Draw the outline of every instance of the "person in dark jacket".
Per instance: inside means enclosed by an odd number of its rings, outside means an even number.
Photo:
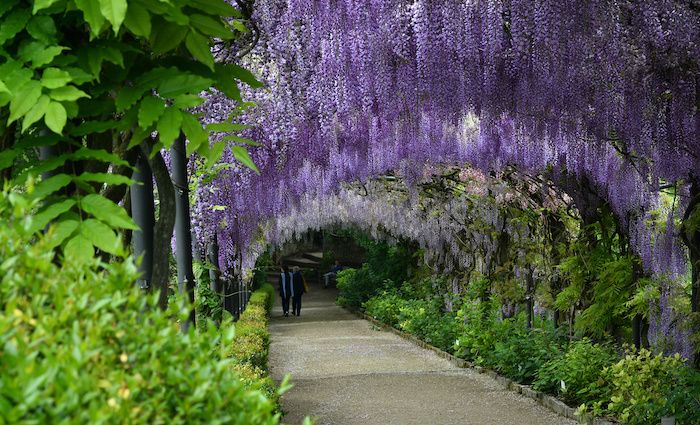
[[[292,313],[297,316],[300,316],[301,304],[302,295],[304,294],[305,290],[302,275],[300,271],[299,272],[299,267],[295,266],[293,270],[292,277],[293,275],[292,284],[293,289],[292,302]]]
[[[281,270],[279,281],[279,286],[280,294],[282,302],[283,313],[286,318],[289,314],[289,304],[290,298],[292,298],[294,294],[293,273],[290,272],[288,266],[284,265]]]

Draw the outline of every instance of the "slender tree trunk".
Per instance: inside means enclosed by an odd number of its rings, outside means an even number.
[[[152,288],[160,291],[159,298],[159,305],[161,309],[167,309],[169,285],[169,260],[171,253],[171,241],[175,219],[175,191],[166,165],[161,153],[157,152],[149,161],[158,192],[159,206],[158,220],[155,225],[153,243],[154,249],[152,279]],[[153,150],[153,142],[144,142],[144,150],[149,153]]]
[[[134,231],[132,235],[134,255],[142,258],[139,266],[140,278],[137,284],[143,289],[149,289],[151,285],[153,270],[155,214],[154,210],[153,177],[145,152],[140,152],[136,162],[136,169],[132,177],[135,182],[130,189],[132,218],[140,230]]]

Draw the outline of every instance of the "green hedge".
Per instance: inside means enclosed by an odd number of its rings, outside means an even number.
[[[172,303],[170,311],[160,311],[154,298],[135,288],[136,270],[131,261],[103,263],[98,259],[83,262],[74,258],[55,259],[53,242],[61,229],[52,228],[44,235],[28,233],[32,223],[27,211],[35,206],[15,194],[0,194],[0,271],[0,423],[23,424],[199,424],[210,423],[233,424],[275,424],[280,421],[273,400],[265,396],[265,390],[246,383],[247,375],[225,358],[220,347],[233,345],[234,333],[211,326],[203,330],[182,334],[175,318],[185,318],[188,312],[179,302]]]
[[[268,374],[268,360],[270,337],[268,326],[270,313],[274,299],[274,286],[266,284],[253,293],[246,308],[237,322],[225,322],[221,327],[233,329],[235,335],[232,341],[225,349],[225,356],[233,360],[233,369],[243,380],[248,388],[262,390],[277,406],[279,395],[278,388]]]

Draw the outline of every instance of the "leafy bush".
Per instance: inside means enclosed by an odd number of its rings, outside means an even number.
[[[567,401],[579,404],[598,400],[601,396],[604,389],[600,380],[601,371],[619,360],[619,356],[610,346],[592,343],[588,338],[570,344],[567,351],[563,355],[543,364],[537,372],[537,377],[533,385],[536,390],[558,395]]]
[[[337,275],[337,287],[339,290],[338,303],[346,307],[357,308],[361,307],[364,302],[368,300],[373,296],[381,292],[384,288],[394,286],[389,282],[382,282],[366,263],[359,269],[347,269],[340,271]]]
[[[52,248],[62,229],[53,226],[44,236],[31,233],[32,220],[27,211],[35,206],[16,193],[2,192],[0,196],[0,215],[4,222],[0,229],[0,365],[0,423],[27,424],[45,423],[174,424],[212,423],[241,424],[274,424],[280,421],[273,402],[264,396],[265,391],[247,387],[237,376],[220,348],[233,344],[233,332],[209,326],[205,332],[182,333],[174,318],[186,318],[188,311],[181,303],[173,303],[169,311],[158,310],[155,298],[135,288],[136,270],[131,261],[103,264],[99,259],[83,260],[79,257],[66,257],[56,262]]]
[[[618,362],[604,369],[601,374],[601,383],[605,388],[605,392],[599,401],[583,406],[581,410],[592,410],[594,414],[607,414],[612,415],[631,425],[639,425],[660,422],[660,417],[678,415],[679,424],[696,424],[700,419],[700,390],[697,384],[700,380],[697,373],[688,369],[685,365],[685,360],[678,355],[667,357],[661,354],[655,355],[648,350],[642,349],[637,352],[631,352]]]
[[[451,351],[457,334],[457,327],[454,317],[442,311],[442,299],[437,297],[430,300],[407,300],[399,309],[399,327],[403,330],[414,335],[428,343],[441,349]]]
[[[253,293],[246,308],[235,324],[235,336],[233,342],[226,350],[226,355],[231,357],[238,363],[248,364],[260,370],[266,371],[268,367],[269,341],[269,335],[268,324],[270,308],[270,300],[273,300],[274,288],[268,284]]]
[[[366,301],[363,306],[367,314],[382,322],[395,327],[398,327],[401,310],[406,301],[395,292],[384,291],[381,295],[375,296]]]

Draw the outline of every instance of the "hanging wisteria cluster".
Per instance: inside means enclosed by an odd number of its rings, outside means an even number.
[[[331,205],[343,182],[363,181],[396,169],[410,185],[418,181],[424,164],[468,164],[485,172],[513,167],[535,174],[544,171],[576,201],[584,198],[569,181],[586,182],[629,229],[629,236],[648,269],[658,273],[683,273],[686,267],[673,221],[688,203],[686,184],[699,170],[700,141],[700,12],[694,2],[610,0],[480,0],[257,0],[254,17],[261,32],[261,40],[247,62],[267,87],[249,94],[257,106],[244,116],[253,126],[246,135],[262,144],[251,152],[261,175],[237,166],[225,170],[210,185],[201,185],[197,193],[201,220],[194,227],[203,235],[218,234],[223,268],[239,268],[254,261],[255,242],[264,226],[280,227],[274,221],[308,205]],[[209,120],[222,120],[236,105],[224,97],[212,96],[204,109]],[[659,188],[670,184],[680,188],[671,207],[659,203]],[[650,216],[661,209],[669,224],[662,233],[648,225]],[[222,161],[235,163],[232,152],[227,151]]]

